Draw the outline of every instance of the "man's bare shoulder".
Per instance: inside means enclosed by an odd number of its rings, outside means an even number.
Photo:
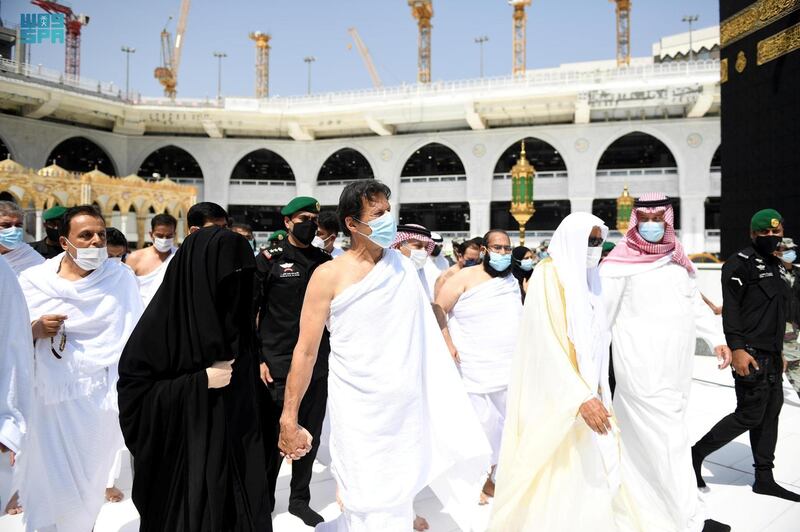
[[[470,289],[486,281],[491,280],[491,277],[484,269],[481,264],[472,267],[464,268],[453,276],[450,282],[453,282],[462,285],[465,291]]]
[[[142,249],[136,250],[129,253],[126,257],[126,264],[135,270],[137,265],[146,257],[147,247]]]

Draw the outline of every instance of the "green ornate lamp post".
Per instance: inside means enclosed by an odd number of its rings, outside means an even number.
[[[516,164],[511,168],[512,184],[512,196],[510,212],[519,225],[520,245],[524,247],[525,241],[525,225],[535,212],[534,203],[534,187],[535,169],[529,162],[526,157],[525,144],[523,139],[521,146],[521,151],[520,156]]]
[[[630,218],[634,204],[634,199],[630,196],[627,185],[626,185],[621,196],[617,198],[616,203],[617,208],[616,225],[617,230],[621,232],[623,235],[628,231]]]

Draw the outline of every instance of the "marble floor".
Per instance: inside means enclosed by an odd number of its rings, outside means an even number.
[[[747,434],[710,456],[704,467],[704,474],[710,490],[706,496],[710,515],[720,521],[730,524],[734,532],[794,532],[800,529],[800,504],[752,493],[750,486],[753,478],[751,465],[752,461]],[[729,371],[717,371],[715,358],[697,356],[688,418],[692,438],[697,439],[721,417],[733,410],[736,403]],[[779,482],[789,489],[800,492],[800,399],[786,382],[784,388],[785,402],[781,417],[775,474]],[[122,502],[104,505],[94,532],[135,532],[138,528],[138,516],[130,498]],[[312,505],[327,519],[333,519],[339,511],[335,501],[335,485],[326,467],[316,463],[312,486]],[[279,532],[293,532],[310,531],[301,521],[287,512],[289,471],[285,466],[279,479],[276,510],[273,519],[274,531]],[[429,490],[425,490],[417,498],[415,505],[417,513],[428,518],[432,532],[448,532],[459,530]],[[0,520],[0,532],[21,532],[23,528],[21,516],[2,516]],[[486,505],[479,510],[475,530],[483,530],[491,508]],[[118,484],[128,496],[131,482],[129,470],[124,470]]]

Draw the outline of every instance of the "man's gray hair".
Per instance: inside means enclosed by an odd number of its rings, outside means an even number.
[[[0,216],[16,216],[21,218],[24,217],[24,213],[22,209],[15,203],[10,201],[0,200]]]

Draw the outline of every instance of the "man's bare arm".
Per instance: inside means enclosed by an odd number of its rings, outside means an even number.
[[[327,264],[319,267],[314,273],[307,288],[300,319],[300,331],[298,341],[293,352],[292,362],[287,381],[284,399],[284,405],[280,421],[281,431],[279,445],[282,452],[291,459],[296,459],[301,457],[311,448],[307,441],[308,433],[297,424],[299,406],[310,382],[319,347],[332,300],[334,279],[330,266]]]
[[[457,351],[451,337],[447,324],[447,315],[453,308],[464,291],[463,276],[457,274],[450,277],[444,284],[435,299],[433,306],[433,310],[442,333],[452,356],[456,363],[460,362]]]

